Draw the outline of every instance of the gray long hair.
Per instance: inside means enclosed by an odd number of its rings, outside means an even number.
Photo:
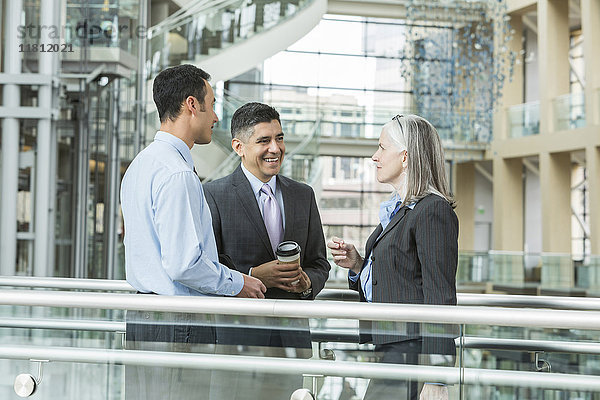
[[[417,201],[430,194],[436,194],[446,199],[453,209],[456,205],[455,201],[449,189],[448,181],[446,177],[444,153],[438,133],[434,126],[422,117],[415,115],[400,116],[385,124],[383,129],[387,131],[393,143],[401,150],[407,150],[407,169],[406,194],[403,200],[402,206]]]

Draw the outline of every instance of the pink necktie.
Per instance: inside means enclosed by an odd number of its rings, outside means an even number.
[[[264,184],[260,191],[267,195],[267,197],[264,203],[263,210],[263,218],[273,251],[275,253],[277,246],[281,242],[283,234],[283,228],[281,212],[280,208],[272,192],[271,188],[268,184]]]

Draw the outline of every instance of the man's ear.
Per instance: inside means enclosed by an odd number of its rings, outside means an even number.
[[[238,156],[242,157],[243,153],[243,147],[244,145],[242,141],[238,138],[233,138],[231,142],[232,149],[238,154]]]
[[[195,113],[199,111],[199,104],[197,100],[194,96],[189,96],[185,99],[184,104],[184,106],[188,111],[194,115],[195,115]]]

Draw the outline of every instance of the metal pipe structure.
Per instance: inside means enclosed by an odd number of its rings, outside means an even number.
[[[34,264],[33,271],[35,276],[50,276],[53,268],[53,260],[49,259],[50,247],[54,245],[54,230],[50,230],[53,226],[54,211],[50,205],[54,202],[50,199],[55,196],[55,189],[52,185],[56,171],[56,165],[51,164],[54,158],[52,152],[56,147],[56,131],[52,125],[52,112],[54,95],[52,84],[40,86],[38,93],[40,107],[48,111],[47,118],[39,119],[37,129],[35,171],[36,169],[34,228],[35,233],[34,252]],[[56,52],[51,51],[43,52],[39,52],[39,73],[44,76],[51,77],[57,75]],[[56,3],[52,1],[45,1],[40,4],[40,22],[42,26],[55,26],[55,15]],[[44,35],[39,41],[49,46],[56,44],[57,40],[51,35]]]
[[[46,288],[70,290],[88,290],[111,291],[125,291],[134,292],[135,290],[126,281],[122,280],[94,279],[62,278],[46,278],[22,276],[0,276],[0,286],[24,287],[35,288]]]
[[[464,347],[472,349],[503,350],[534,352],[564,353],[579,354],[600,354],[600,344],[595,342],[572,342],[548,340],[507,339],[497,338],[473,337],[464,337]]]
[[[463,344],[465,348],[474,349],[501,350],[532,352],[538,352],[600,355],[600,344],[593,342],[581,342],[542,340],[510,339],[479,337],[468,337],[463,337]],[[117,321],[48,319],[18,318],[0,318],[0,328],[41,329],[91,331],[114,333],[124,333],[126,329],[126,322]],[[358,343],[359,339],[358,330],[311,329],[311,338],[313,342],[319,342]],[[459,340],[455,339],[458,348],[460,345]]]
[[[0,318],[0,327],[5,328],[38,329],[69,330],[94,331],[102,332],[117,333],[125,332],[126,328],[126,323],[117,321],[85,320],[43,319],[21,318],[9,318]]]
[[[12,117],[7,117],[2,120],[2,166],[1,171],[2,192],[0,198],[0,272],[4,275],[12,275],[16,272],[17,247],[17,205],[20,141],[20,128],[19,119]],[[23,41],[19,38],[17,26],[20,24],[23,7],[22,0],[13,0],[5,2],[4,27],[4,74],[20,74],[22,70],[22,55],[19,51],[19,46]],[[2,107],[15,109],[20,106],[21,92],[18,84],[4,84]]]
[[[240,356],[164,352],[56,347],[43,347],[0,345],[0,358],[25,360],[36,359],[64,362],[137,365],[173,368],[206,369],[232,371],[251,371],[282,374],[290,373],[363,378],[396,379],[416,379],[422,381],[432,381],[453,384],[460,383],[460,368],[416,365],[395,365],[357,362],[293,359],[266,357]],[[535,387],[556,390],[600,391],[600,381],[597,376],[553,373],[551,374],[531,372],[465,368],[463,383],[469,385]]]
[[[458,305],[465,306],[527,307],[534,308],[545,308],[571,310],[600,311],[600,298],[594,298],[547,296],[514,295],[457,293]],[[0,286],[24,287],[33,288],[47,288],[71,290],[78,290],[119,291],[136,292],[125,280],[62,278],[50,277],[46,278],[17,276],[0,276]],[[358,301],[358,293],[348,289],[326,289],[325,289],[316,297],[319,300]]]
[[[109,279],[114,278],[114,269],[116,264],[116,252],[117,230],[119,214],[119,207],[118,200],[119,196],[120,178],[119,136],[120,118],[120,78],[116,78],[112,83],[110,88],[109,113],[109,125],[107,139],[107,165],[108,169],[105,180],[105,194],[104,201],[105,205],[104,252],[104,262],[106,266],[106,274]]]
[[[0,290],[0,305],[10,305],[81,308],[154,311],[165,312],[176,312],[273,317],[355,319],[371,321],[392,321],[451,324],[474,324],[502,326],[537,327],[568,329],[600,330],[600,312],[532,309],[516,309],[492,307],[454,306],[407,304],[390,304],[352,303],[332,301],[324,301],[300,302],[292,300],[276,300],[189,296],[163,296],[128,294],[51,291],[18,290]]]

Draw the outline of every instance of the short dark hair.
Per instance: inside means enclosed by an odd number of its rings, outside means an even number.
[[[254,130],[254,126],[260,123],[277,120],[281,125],[280,116],[276,109],[266,104],[255,102],[251,102],[242,106],[235,111],[232,117],[231,124],[231,130],[232,138],[237,138],[243,141],[247,141],[252,135]]]
[[[158,111],[160,121],[164,122],[168,120],[175,121],[182,111],[181,105],[187,97],[192,96],[196,98],[200,103],[200,111],[204,111],[204,99],[207,93],[206,86],[206,82],[210,79],[210,75],[206,72],[199,68],[189,64],[185,64],[165,69],[155,77],[153,85],[153,98]]]

